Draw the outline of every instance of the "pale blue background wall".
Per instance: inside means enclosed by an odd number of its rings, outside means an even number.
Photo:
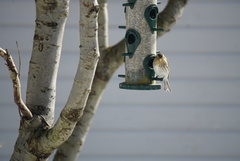
[[[158,48],[167,55],[171,65],[171,78],[170,82],[173,90],[172,94],[161,91],[131,91],[118,89],[118,84],[123,81],[117,74],[124,74],[123,66],[118,70],[108,86],[95,118],[90,132],[81,155],[82,161],[194,161],[240,161],[240,9],[240,0],[190,0],[182,18],[170,32],[158,40]],[[22,0],[0,0],[0,47],[9,49],[17,62],[17,49],[15,43],[17,39],[21,51],[22,65],[21,77],[23,94],[25,99],[27,69],[31,51],[34,28],[35,12],[34,1]],[[67,23],[58,80],[56,117],[67,99],[77,65],[79,49],[78,24],[78,1],[71,0],[70,13]],[[19,120],[17,108],[13,102],[12,87],[4,61],[0,59],[0,146],[0,161],[9,160],[17,135]],[[124,36],[125,32],[116,26],[125,24],[123,9],[121,4],[126,1],[109,0],[110,32],[110,44],[114,44]],[[163,0],[162,5],[158,5],[161,11],[165,5],[167,0]]]

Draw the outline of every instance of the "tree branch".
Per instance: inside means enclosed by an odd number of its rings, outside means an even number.
[[[107,0],[98,0],[100,11],[99,9],[98,22],[98,33],[99,47],[100,51],[107,48],[109,46],[108,37],[108,15],[107,4]]]
[[[108,52],[115,52],[120,54],[116,56],[114,63],[110,63],[110,64],[112,68],[105,68],[104,65],[109,66],[109,58],[106,53],[101,54],[101,55],[96,72],[93,82],[92,87],[92,89],[87,101],[86,107],[84,110],[83,116],[80,119],[76,125],[74,130],[72,134],[66,142],[59,147],[56,154],[54,158],[54,161],[65,161],[72,160],[72,161],[76,160],[80,153],[86,138],[88,131],[89,131],[92,120],[104,91],[109,79],[110,79],[112,75],[111,72],[113,73],[122,63],[123,56],[119,53],[123,53],[125,48],[119,48],[111,47],[113,48],[109,48]],[[124,43],[124,41],[122,41],[118,43]],[[102,67],[99,67],[99,65],[102,66]],[[121,45],[119,46],[123,46],[125,45]],[[105,71],[103,70],[106,69]]]
[[[69,0],[64,1],[62,0],[52,0],[44,1],[36,0],[36,10],[35,31],[33,39],[32,55],[29,64],[28,81],[27,86],[26,101],[26,105],[29,107],[33,114],[43,116],[50,125],[52,125],[54,120],[54,114],[56,95],[56,84],[59,64],[61,55],[62,43],[64,32],[66,22],[69,11]]]
[[[69,10],[69,0],[50,0],[44,1],[36,0],[36,10],[35,31],[33,41],[32,53],[29,65],[28,80],[26,98],[26,105],[31,111],[34,117],[29,121],[21,120],[19,131],[19,135],[15,145],[14,151],[11,157],[11,160],[26,160],[30,161],[35,160],[46,160],[53,151],[56,146],[60,144],[62,136],[58,138],[54,138],[47,134],[52,132],[49,130],[52,126],[54,118],[54,114],[56,94],[56,84],[58,69],[60,58],[65,25]],[[49,144],[53,142],[53,146]],[[18,157],[21,156],[21,159]]]
[[[11,80],[12,78],[13,86],[14,100],[16,104],[18,107],[20,115],[22,118],[31,119],[33,116],[31,112],[25,104],[22,99],[21,92],[21,86],[17,69],[11,55],[8,52],[8,51],[1,48],[0,49],[0,55],[6,62],[6,64],[9,70],[10,76]]]
[[[61,114],[54,127],[47,132],[41,139],[41,141],[37,140],[34,141],[33,144],[38,144],[38,147],[44,150],[51,151],[61,145],[71,135],[74,128],[76,124],[82,115],[85,108],[86,104],[91,88],[97,64],[99,57],[99,51],[97,35],[97,30],[98,26],[97,23],[97,19],[99,8],[96,0],[80,0],[80,24],[79,22],[80,30],[80,43],[81,41],[80,48],[80,58],[78,68],[68,100],[64,108],[61,113]]]
[[[165,30],[163,31],[158,31],[158,37],[159,37],[165,34],[165,33],[170,31],[175,24],[176,24],[177,20],[181,18],[186,5],[187,5],[188,0],[169,0],[168,3],[165,8],[158,16],[158,21],[157,19],[158,27],[158,28],[162,28]]]

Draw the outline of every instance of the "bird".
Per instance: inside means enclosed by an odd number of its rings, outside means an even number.
[[[153,68],[155,73],[157,77],[158,78],[162,78],[163,80],[164,87],[164,91],[172,92],[170,91],[172,91],[169,83],[169,75],[170,69],[169,64],[167,58],[163,55],[165,54],[159,53],[155,56],[155,57],[153,61]]]

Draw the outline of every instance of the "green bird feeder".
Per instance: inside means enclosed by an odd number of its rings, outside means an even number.
[[[158,9],[156,4],[158,3],[157,0],[129,0],[129,3],[122,6],[125,6],[126,22],[126,26],[121,26],[118,28],[126,29],[125,39],[126,45],[126,52],[122,54],[125,58],[124,57],[125,63],[125,75],[119,75],[119,77],[125,78],[125,82],[119,83],[119,88],[123,89],[144,90],[157,90],[161,89],[161,85],[156,83],[155,73],[153,69],[153,65],[152,64],[156,54],[156,50],[157,32],[155,31],[162,31],[162,29],[157,29],[157,23]]]

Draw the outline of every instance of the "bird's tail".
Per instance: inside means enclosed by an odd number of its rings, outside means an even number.
[[[172,91],[169,83],[168,78],[164,78],[163,80],[164,86],[164,91],[172,92],[170,91]]]

